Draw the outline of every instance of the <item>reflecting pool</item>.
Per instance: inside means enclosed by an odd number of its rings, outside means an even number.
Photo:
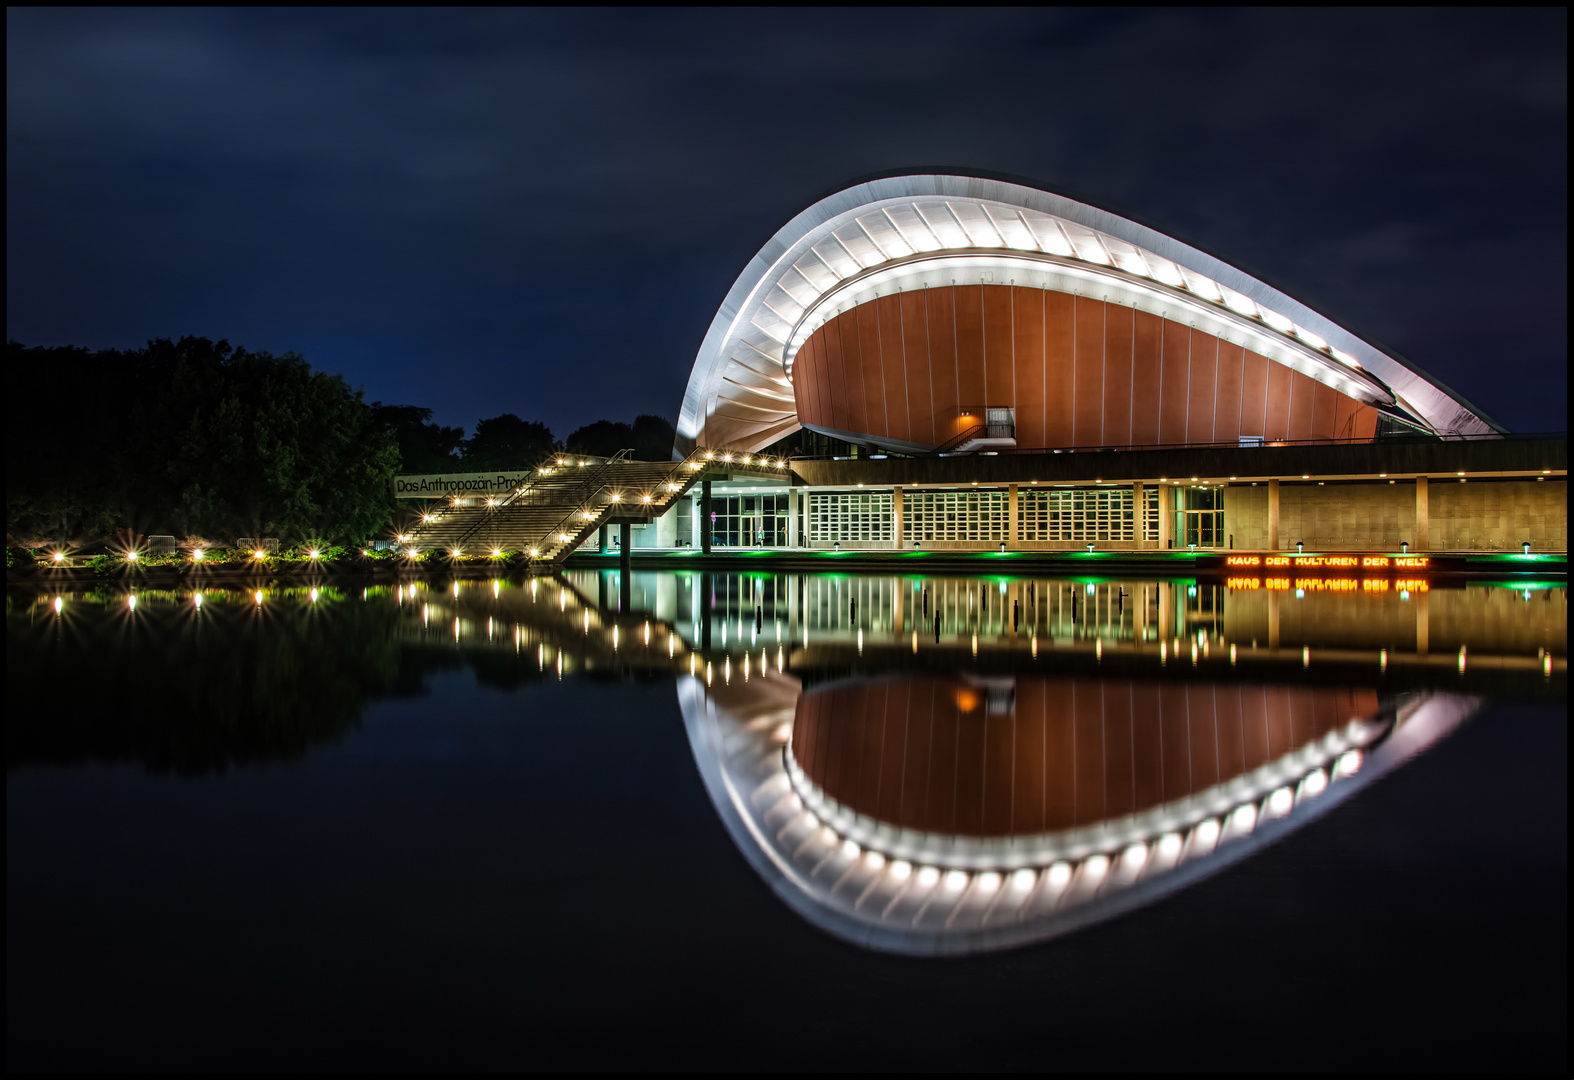
[[[555,578],[214,590],[10,590],[7,600],[8,1059],[14,1068],[97,1064],[298,1067],[303,1053],[325,1065],[635,1065],[673,1058],[713,1065],[824,1066],[810,1042],[749,1059],[742,1047],[779,1046],[781,1017],[837,986],[873,1007],[816,1014],[847,1066],[1051,1065],[1031,1023],[982,1052],[974,1040],[997,993],[1072,1010],[1103,1002],[1086,1030],[1112,1038],[1136,1007],[1171,1041],[1209,1013],[1196,988],[1232,996],[1273,1048],[1294,1033],[1278,1005],[1317,1008],[1400,994],[1437,1016],[1502,998],[1431,995],[1428,962],[1474,975],[1510,954],[1531,986],[1560,986],[1564,845],[1567,592],[1563,582],[1140,580],[572,571]],[[1172,1056],[1129,1045],[1109,1056],[1071,1046],[1060,1064],[1207,1065],[1206,1047]],[[1279,968],[1329,963],[1328,950],[1359,951],[1259,1002],[1253,988]],[[1531,1029],[1562,1013],[1540,992],[1515,1007]],[[1493,1041],[1459,1033],[1438,1042],[1466,1060]],[[909,1041],[875,1052],[862,1023]],[[713,1014],[699,1043],[686,1025],[694,1009]],[[937,1001],[957,1020],[938,1032],[926,1020]],[[1435,867],[1413,883],[1394,878],[1404,866]],[[1284,1063],[1339,1063],[1317,1050]]]

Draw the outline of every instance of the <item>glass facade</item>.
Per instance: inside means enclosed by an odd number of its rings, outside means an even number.
[[[1177,490],[1178,494],[1174,534],[1176,547],[1223,548],[1228,544],[1224,520],[1224,493],[1222,489],[1190,488]]]
[[[788,542],[788,495],[717,496],[711,500],[711,542],[713,547],[785,547]]]
[[[994,490],[903,493],[903,542],[924,541],[999,541],[1007,539],[1007,498],[1005,492]]]

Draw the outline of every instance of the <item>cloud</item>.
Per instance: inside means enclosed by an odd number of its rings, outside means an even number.
[[[7,12],[8,330],[21,339],[111,344],[204,328],[263,347],[308,341],[387,401],[420,397],[429,365],[467,363],[491,389],[442,389],[464,424],[501,395],[551,391],[571,425],[680,395],[686,368],[716,302],[758,244],[806,203],[860,175],[923,164],[1017,174],[1179,234],[1341,315],[1384,303],[1379,322],[1395,330],[1467,315],[1436,310],[1457,253],[1506,228],[1511,286],[1529,295],[1562,287],[1563,14],[1559,12],[957,9],[514,10],[12,9]],[[588,356],[618,372],[603,399],[589,398],[555,365]],[[1532,351],[1561,357],[1561,321],[1536,323]],[[1532,237],[1491,207],[1546,224]],[[1447,354],[1428,366],[1465,366]]]

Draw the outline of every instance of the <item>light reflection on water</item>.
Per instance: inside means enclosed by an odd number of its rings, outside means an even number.
[[[1561,700],[1566,690],[1566,587],[1546,583],[1348,590],[1232,588],[1224,582],[591,571],[556,578],[246,589],[60,591],[8,596],[8,766],[129,759],[157,771],[196,773],[301,757],[352,732],[369,700],[417,693],[432,674],[468,666],[481,684],[513,693],[541,681],[674,677],[691,747],[711,801],[742,854],[794,910],[839,938],[910,954],[1002,948],[1062,933],[1158,898],[1283,836],[1448,733],[1490,695]],[[65,691],[71,710],[40,707]]]

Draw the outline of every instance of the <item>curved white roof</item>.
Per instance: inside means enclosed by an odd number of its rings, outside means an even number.
[[[1062,196],[1002,181],[955,175],[908,175],[861,183],[819,201],[793,218],[751,259],[728,293],[701,344],[684,396],[677,428],[679,453],[699,443],[756,451],[799,427],[791,380],[795,352],[821,324],[856,305],[903,288],[982,281],[1091,293],[1189,323],[1282,363],[1364,402],[1398,407],[1441,434],[1490,434],[1495,427],[1449,391],[1304,305],[1228,264],[1137,223]]]

